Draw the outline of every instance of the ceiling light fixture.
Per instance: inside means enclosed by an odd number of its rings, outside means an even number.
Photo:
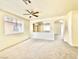
[[[38,17],[37,13],[38,15],[39,12],[38,11],[34,12],[36,11],[25,10],[29,13],[26,14],[26,13],[22,15],[29,15],[29,18],[33,17],[31,16]]]

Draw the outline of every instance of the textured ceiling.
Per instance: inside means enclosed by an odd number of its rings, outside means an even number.
[[[33,16],[33,20],[34,19],[46,18],[50,17],[63,15],[70,11],[70,10],[77,9],[77,0],[31,0],[32,2],[32,3],[27,5],[21,0],[0,0],[0,9],[2,9],[10,12],[20,16],[23,17],[28,18],[28,16],[26,16],[22,15],[26,12],[25,9],[29,9],[37,11],[41,12],[40,13],[38,18],[34,18]]]

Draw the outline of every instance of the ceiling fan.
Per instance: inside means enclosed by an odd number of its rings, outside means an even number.
[[[28,10],[25,10],[29,13],[27,14],[23,14],[25,15],[29,15],[29,18],[33,17],[31,16],[38,17],[37,13],[38,15],[39,12],[38,11],[36,12]]]
[[[29,0],[24,0],[22,1],[26,4],[31,3],[31,1]]]

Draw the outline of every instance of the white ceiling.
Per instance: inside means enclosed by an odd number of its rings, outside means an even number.
[[[40,13],[38,19],[42,18],[46,18],[50,17],[63,15],[70,11],[70,10],[77,9],[77,0],[31,0],[32,2],[32,3],[27,5],[21,0],[0,0],[0,9],[2,9],[10,12],[20,16],[23,17],[28,18],[28,16],[26,16],[22,15],[26,12],[25,9],[31,9],[37,11],[41,12]],[[36,19],[38,18],[33,18]]]

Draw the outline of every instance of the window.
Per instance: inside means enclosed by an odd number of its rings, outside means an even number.
[[[51,30],[50,23],[45,23],[43,26],[44,33],[45,32],[50,32]]]
[[[24,30],[24,24],[23,20],[19,20],[8,16],[5,16],[4,19],[4,28],[5,34],[11,34],[22,33]]]

